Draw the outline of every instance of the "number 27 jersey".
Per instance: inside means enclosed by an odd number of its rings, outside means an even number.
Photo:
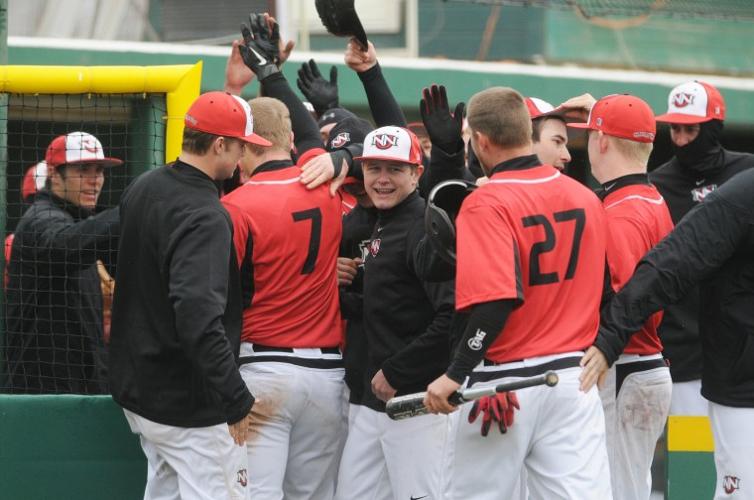
[[[550,166],[538,164],[534,157],[523,157],[505,163],[515,163],[514,168],[494,173],[489,183],[480,187],[465,200],[457,219],[457,259],[456,308],[463,311],[476,304],[510,298],[518,303],[501,332],[484,357],[498,363],[587,349],[595,339],[599,323],[599,307],[603,291],[606,250],[605,215],[599,199],[588,189]]]

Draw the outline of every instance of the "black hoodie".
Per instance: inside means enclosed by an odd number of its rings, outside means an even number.
[[[754,166],[754,155],[725,150],[719,142],[724,123],[717,119],[700,124],[700,134],[690,143],[682,147],[674,147],[675,156],[649,174],[650,180],[658,189],[668,204],[674,224],[678,223],[690,210],[721,185],[739,172]],[[666,308],[659,332],[665,349],[664,354],[670,361],[671,374],[675,383],[701,378],[702,357],[698,323],[700,310],[703,315],[705,310],[699,299],[699,289],[695,287],[678,303]]]

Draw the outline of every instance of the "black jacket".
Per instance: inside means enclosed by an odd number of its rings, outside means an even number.
[[[636,332],[651,314],[682,298],[687,291],[699,283],[701,292],[700,329],[703,357],[702,380],[702,395],[709,400],[722,405],[738,407],[754,407],[754,281],[754,170],[748,169],[709,195],[703,203],[693,209],[672,232],[641,260],[633,277],[602,312],[601,327],[595,344],[612,364],[620,354],[632,332]]]
[[[351,285],[344,287],[340,287],[340,298],[342,317],[346,322],[344,358],[345,372],[345,381],[350,391],[349,402],[353,404],[362,404],[366,387],[365,376],[368,347],[363,325],[363,266],[359,266],[358,272]],[[340,250],[340,257],[357,258],[364,259],[377,218],[377,210],[373,208],[365,208],[357,204],[351,212],[343,218],[343,232]]]
[[[682,163],[677,156],[650,173],[649,179],[658,189],[668,204],[673,222],[677,225],[684,216],[710,193],[729,179],[740,172],[754,166],[754,155],[723,150],[716,141],[710,138],[707,154],[698,153],[694,162]],[[702,357],[698,323],[699,299],[699,290],[695,287],[677,303],[665,309],[663,320],[659,329],[659,334],[664,346],[664,353],[670,361],[671,374],[675,382],[694,380],[701,378],[701,361]]]
[[[44,191],[37,194],[35,201],[22,217],[16,229],[8,275],[9,279],[6,300],[6,323],[5,358],[7,375],[5,391],[17,393],[64,393],[99,394],[107,392],[107,356],[103,338],[102,294],[96,264],[97,259],[109,262],[117,244],[118,226],[117,208],[108,210],[96,215]]]
[[[232,240],[232,224],[229,216],[220,203],[216,184],[198,169],[179,161],[172,165],[148,172],[135,180],[123,194],[120,209],[122,226],[113,310],[113,318],[110,349],[110,385],[115,402],[149,420],[180,427],[201,427],[240,421],[252,407],[253,399],[239,373],[237,363],[241,326],[240,280]]]
[[[449,362],[449,330],[454,308],[454,282],[431,283],[422,281],[417,275],[415,260],[415,250],[424,233],[424,200],[415,192],[393,208],[379,213],[364,264],[364,326],[369,346],[369,358],[367,368],[367,381],[371,381],[377,370],[382,369],[387,380],[399,395],[425,390],[427,385],[444,372]],[[376,399],[371,390],[367,388],[364,404],[378,411],[384,411],[384,403]]]

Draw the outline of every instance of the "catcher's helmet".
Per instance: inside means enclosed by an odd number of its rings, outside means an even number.
[[[354,0],[316,0],[315,3],[318,14],[323,24],[330,33],[337,36],[354,36],[362,46],[363,50],[367,50],[368,46],[367,41],[367,37],[354,6]]]
[[[451,264],[456,264],[456,241],[455,220],[464,199],[477,188],[476,184],[464,180],[456,179],[442,182],[435,186],[430,192],[425,213],[425,230],[430,243],[441,258]]]

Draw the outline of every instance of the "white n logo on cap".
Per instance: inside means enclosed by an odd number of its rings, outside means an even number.
[[[398,145],[398,137],[394,135],[384,133],[382,134],[378,134],[373,137],[373,145],[379,149],[384,150],[389,149]]]
[[[688,82],[674,88],[671,92],[668,99],[668,113],[676,113],[688,115],[706,117],[708,98],[706,91],[702,85],[697,82]]]

